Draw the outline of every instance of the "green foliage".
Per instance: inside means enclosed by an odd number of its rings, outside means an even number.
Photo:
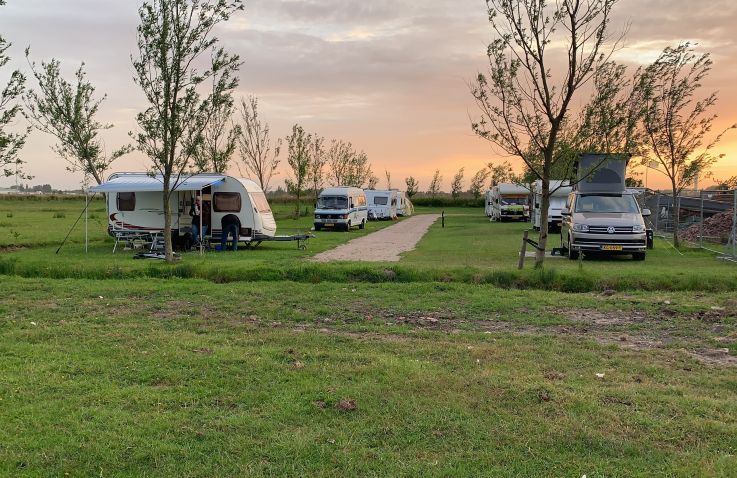
[[[439,170],[436,170],[430,183],[428,189],[427,194],[433,199],[435,199],[437,195],[441,192],[443,178]]]
[[[15,123],[22,110],[19,102],[24,92],[26,78],[18,69],[10,73],[8,82],[0,90],[0,174],[6,177],[15,176],[26,179],[32,178],[22,171],[23,162],[18,155],[25,144],[30,128],[21,133],[14,133],[9,131],[10,127]],[[10,57],[6,54],[12,44],[8,42],[0,34],[0,72],[9,63]],[[5,5],[5,1],[0,1],[0,7]],[[3,77],[8,76],[3,73]]]
[[[412,199],[419,191],[419,184],[417,180],[412,176],[410,176],[405,179],[406,189],[406,194],[408,198]]]
[[[451,195],[453,199],[457,199],[461,195],[463,188],[463,184],[464,172],[465,168],[462,167],[456,174],[453,178],[451,185]]]
[[[240,153],[240,159],[249,173],[256,178],[264,192],[269,191],[269,184],[276,171],[280,161],[279,157],[283,140],[279,137],[272,143],[269,124],[261,120],[258,113],[258,99],[254,96],[250,96],[247,101],[242,98],[240,107],[241,129],[241,134],[238,138],[238,145]]]
[[[313,137],[311,134],[307,134],[301,126],[295,124],[292,129],[292,134],[287,137],[288,151],[287,161],[290,167],[292,176],[286,179],[287,188],[290,193],[296,196],[296,214],[299,218],[301,197],[306,189],[311,159],[311,152]]]

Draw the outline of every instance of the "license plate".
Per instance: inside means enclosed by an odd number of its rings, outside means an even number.
[[[607,251],[621,251],[623,250],[623,246],[617,245],[603,245],[602,248],[602,250]]]

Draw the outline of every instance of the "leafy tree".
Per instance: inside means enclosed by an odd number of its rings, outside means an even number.
[[[26,78],[19,70],[10,73],[9,81],[0,91],[0,172],[6,177],[15,175],[22,179],[30,179],[31,177],[23,173],[22,168],[23,161],[19,158],[18,154],[25,144],[30,128],[26,128],[22,133],[15,133],[8,131],[15,122],[16,118],[21,111],[21,107],[18,101],[23,95]],[[0,70],[6,66],[10,60],[7,51],[12,45],[0,35]],[[0,7],[5,5],[5,0],[0,0]]]
[[[292,176],[286,180],[287,190],[296,196],[296,217],[300,216],[301,198],[302,194],[305,190],[308,180],[310,162],[310,154],[313,140],[312,135],[305,133],[304,129],[296,123],[293,127],[291,136],[287,136],[288,152],[287,162],[291,170]]]
[[[227,172],[230,162],[237,147],[238,140],[242,134],[241,125],[233,124],[234,102],[232,94],[229,90],[220,94],[216,92],[218,77],[213,77],[213,86],[210,119],[203,131],[203,137],[197,153],[194,158],[195,168],[198,173],[213,172],[222,174]]]
[[[166,260],[173,263],[171,195],[182,180],[183,174],[191,165],[204,140],[204,132],[212,118],[213,106],[224,100],[238,85],[237,73],[240,67],[240,58],[217,46],[219,41],[212,33],[217,25],[230,19],[233,14],[243,9],[242,0],[146,0],[139,9],[140,23],[137,29],[138,58],[132,57],[135,83],[141,88],[149,104],[148,108],[137,115],[138,132],[132,134],[140,150],[150,158],[154,170],[161,174],[163,185],[164,233]],[[207,81],[213,81],[213,89],[203,98],[198,88]],[[204,54],[211,52],[209,64],[203,69],[198,67]]]
[[[482,196],[485,184],[490,175],[490,170],[486,168],[482,168],[472,177],[471,182],[469,188],[469,193],[473,195],[474,199],[477,200]]]
[[[368,180],[368,184],[367,188],[371,190],[375,190],[377,186],[379,181],[378,177],[372,175]]]
[[[451,194],[454,200],[458,198],[462,192],[463,184],[464,172],[465,168],[463,166],[456,174],[453,179],[451,183]]]
[[[433,178],[430,183],[427,193],[433,199],[441,192],[443,178],[440,173],[438,169],[434,174]]]
[[[472,128],[478,136],[494,144],[505,153],[521,158],[536,178],[542,180],[541,222],[546,224],[550,197],[551,173],[558,164],[571,159],[560,147],[559,141],[567,125],[572,103],[577,93],[592,77],[598,63],[607,61],[610,54],[605,51],[611,11],[617,0],[560,0],[551,5],[545,0],[487,0],[489,22],[496,37],[487,50],[490,66],[488,74],[480,74],[470,88],[480,110],[480,119],[472,122]],[[547,228],[541,228],[535,262],[536,267],[543,267],[548,235]],[[553,62],[561,66],[553,71]]]
[[[737,128],[736,123],[715,136],[709,142],[708,138],[717,115],[708,112],[716,103],[718,96],[714,93],[697,100],[695,94],[710,71],[713,63],[708,53],[697,55],[690,43],[683,43],[674,48],[667,47],[657,60],[645,69],[641,82],[645,103],[644,128],[647,138],[648,156],[661,164],[663,172],[671,182],[674,210],[674,246],[679,247],[679,230],[678,197],[683,189],[709,170],[724,154],[715,154],[713,150],[728,129]]]
[[[487,167],[489,172],[489,176],[491,177],[490,188],[492,188],[498,184],[512,182],[511,180],[513,173],[511,164],[507,161],[503,161],[502,163],[496,164],[492,162],[488,163]]]
[[[373,174],[368,158],[365,152],[358,152],[354,150],[352,144],[339,140],[332,140],[330,149],[328,151],[328,161],[330,172],[330,176],[335,182],[337,186],[348,186],[362,188],[367,185],[376,187],[378,180]]]
[[[106,174],[114,161],[133,150],[132,146],[125,145],[107,157],[103,142],[99,136],[101,132],[113,128],[113,124],[104,124],[96,119],[100,107],[107,97],[95,98],[95,88],[87,78],[83,62],[76,72],[74,82],[68,81],[62,77],[60,61],[53,59],[48,63],[42,62],[39,67],[29,59],[30,68],[38,86],[38,91],[30,90],[25,94],[28,116],[35,128],[56,138],[58,142],[52,149],[68,163],[66,170],[73,172],[81,171],[87,177],[92,177],[98,185],[104,182]],[[30,51],[26,49],[26,58],[30,57]]]
[[[270,135],[270,128],[268,123],[262,121],[258,114],[258,98],[251,96],[248,100],[242,99],[240,109],[241,123],[241,134],[238,138],[238,144],[241,160],[249,174],[254,175],[264,192],[268,191],[270,181],[275,174],[280,161],[279,157],[282,145],[282,139],[278,138],[273,144]]]
[[[405,179],[407,197],[411,199],[414,196],[419,192],[419,183],[414,177],[410,176]]]
[[[316,202],[324,185],[325,175],[325,166],[327,163],[327,155],[324,146],[325,139],[316,135],[310,145],[310,161],[308,169],[308,178],[307,178],[310,188],[313,192],[315,201]]]

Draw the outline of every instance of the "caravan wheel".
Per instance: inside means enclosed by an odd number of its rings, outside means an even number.
[[[365,229],[366,222],[364,219],[359,226],[359,229],[363,230],[364,229]]]

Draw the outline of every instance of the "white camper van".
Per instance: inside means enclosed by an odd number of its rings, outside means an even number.
[[[551,180],[549,186],[552,193],[549,198],[548,219],[548,230],[552,232],[560,231],[561,224],[563,218],[561,212],[565,207],[568,195],[572,192],[572,186],[570,186],[568,181],[555,180]],[[532,219],[533,229],[540,230],[541,226],[542,181],[538,180],[535,184],[534,189],[534,197],[532,211]]]
[[[525,187],[520,185],[509,183],[503,183],[495,186],[487,192],[486,199],[486,214],[493,221],[516,220],[524,221],[529,220],[529,197],[530,191]]]
[[[397,218],[397,190],[366,190],[365,192],[368,209],[368,216],[369,220],[391,220]]]
[[[363,230],[368,219],[368,212],[366,195],[362,189],[351,187],[335,187],[323,190],[319,196],[315,211],[314,227],[317,232],[326,226],[331,226],[335,228],[341,228],[347,231],[356,226]]]
[[[413,204],[408,196],[403,191],[395,190],[397,194],[397,216],[410,216],[414,213],[414,208]]]
[[[210,217],[209,224],[201,224],[207,227],[207,236],[219,238],[222,230],[221,221],[225,215],[235,215],[241,224],[239,240],[247,242],[266,240],[276,235],[276,223],[263,191],[256,183],[250,180],[219,174],[199,174],[193,176],[181,177],[174,182],[170,203],[172,214],[172,228],[175,241],[181,244],[192,240],[192,218],[189,213],[196,195],[201,195],[203,208],[208,208],[200,217]],[[146,173],[115,173],[106,182],[90,190],[107,194],[107,204],[110,234],[117,238],[143,234],[160,235],[164,229],[163,192],[163,180],[161,176],[152,176]]]

